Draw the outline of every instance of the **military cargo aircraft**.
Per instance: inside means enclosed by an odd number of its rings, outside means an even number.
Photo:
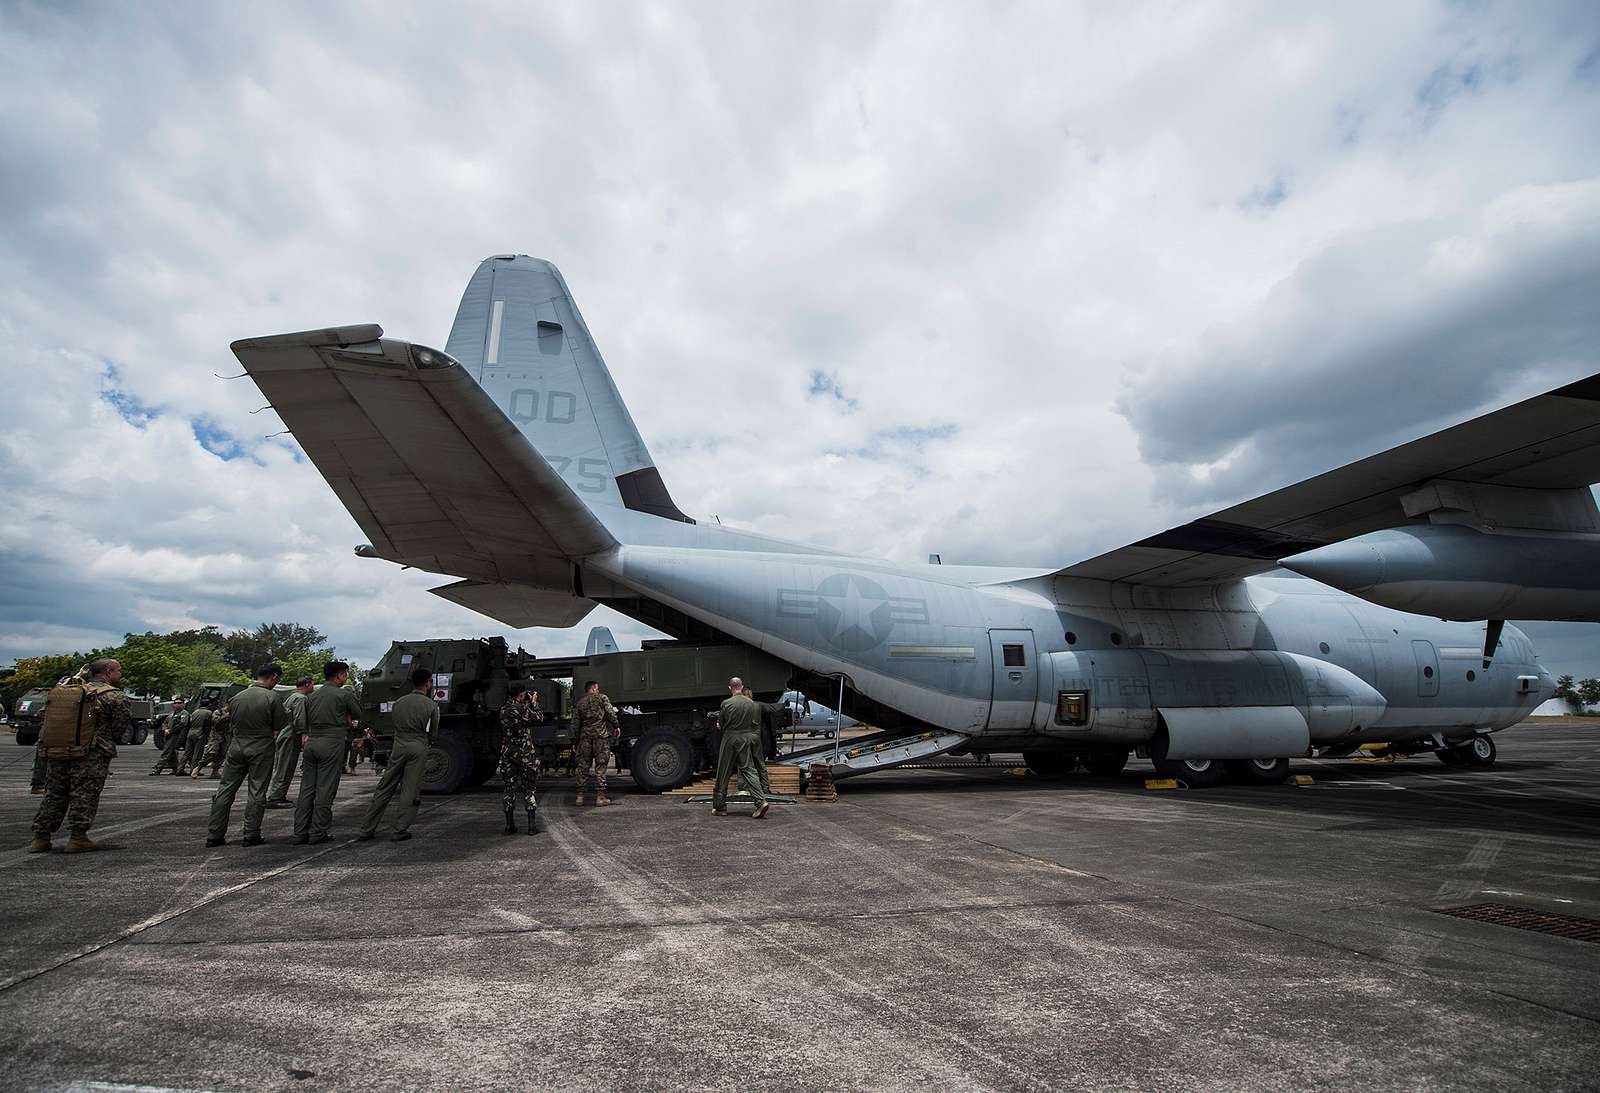
[[[883,731],[830,756],[840,776],[948,751],[1021,751],[1036,771],[1118,770],[1136,749],[1166,774],[1200,787],[1225,777],[1279,782],[1293,757],[1346,754],[1373,740],[1469,766],[1494,762],[1493,732],[1517,723],[1554,691],[1529,639],[1505,619],[1600,619],[1600,514],[1588,485],[1600,478],[1600,376],[1594,376],[1061,569],[912,564],[842,554],[691,519],[672,500],[560,272],[549,262],[516,254],[484,259],[466,287],[445,351],[386,338],[378,325],[356,325],[235,341],[232,349],[370,541],[358,553],[461,579],[432,591],[511,626],[572,627],[600,603],[677,638],[747,642],[793,665],[799,689]]]

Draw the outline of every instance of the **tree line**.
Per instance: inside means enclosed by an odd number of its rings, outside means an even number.
[[[1557,679],[1553,697],[1564,700],[1575,714],[1585,713],[1585,708],[1600,704],[1600,679],[1592,678],[1576,680],[1570,675],[1563,675]]]
[[[157,634],[127,634],[120,646],[18,659],[15,673],[0,683],[0,697],[9,711],[20,696],[35,687],[49,688],[91,660],[102,657],[116,658],[123,666],[122,688],[129,693],[164,698],[192,694],[201,683],[246,683],[257,666],[272,660],[283,666],[285,683],[307,675],[320,682],[324,662],[340,659],[325,634],[315,628],[291,622],[263,623],[251,630],[240,629],[225,633],[215,626]],[[360,672],[352,666],[352,679],[360,680]]]

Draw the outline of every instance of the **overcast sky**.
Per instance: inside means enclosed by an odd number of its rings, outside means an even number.
[[[1600,7],[1592,2],[1401,4],[838,4],[0,4],[0,484],[0,659],[117,642],[124,632],[292,619],[324,628],[340,649],[370,664],[393,638],[504,633],[503,626],[425,593],[442,579],[351,556],[362,534],[268,411],[227,350],[238,337],[373,320],[394,336],[443,346],[464,283],[485,254],[530,252],[560,265],[678,504],[691,514],[892,559],[1062,565],[1600,369]],[[1551,668],[1600,675],[1600,627],[1529,626]],[[591,622],[611,622],[627,647],[647,631],[599,611],[575,631],[508,634],[536,652],[576,653]]]

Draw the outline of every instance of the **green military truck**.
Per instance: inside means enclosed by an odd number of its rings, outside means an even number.
[[[37,741],[49,689],[36,688],[27,692],[17,700],[12,715],[17,744],[32,747]],[[155,716],[155,700],[129,697],[130,726],[118,743],[126,745],[139,745],[145,742],[153,728]]]
[[[747,645],[654,641],[638,651],[594,652],[580,657],[540,659],[497,638],[396,641],[366,677],[362,689],[363,719],[379,739],[379,753],[387,751],[393,732],[388,712],[396,699],[411,690],[411,672],[426,667],[433,675],[433,696],[441,709],[441,725],[426,760],[422,791],[443,794],[487,782],[496,772],[500,742],[499,709],[515,692],[532,687],[547,718],[534,734],[546,770],[572,769],[574,689],[596,679],[619,711],[622,733],[613,748],[618,768],[627,769],[640,788],[653,793],[681,786],[715,763],[713,729],[707,717],[727,697],[726,682],[732,675],[742,677],[763,701],[777,700],[787,688],[791,666]]]

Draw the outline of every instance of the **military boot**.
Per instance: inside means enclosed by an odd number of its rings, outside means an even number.
[[[72,833],[63,852],[68,853],[92,852],[98,849],[98,845],[88,837],[86,833]]]
[[[34,853],[49,852],[52,848],[52,842],[49,835],[35,835],[27,848],[27,852]]]
[[[504,834],[516,834],[516,826],[514,820],[514,808],[509,806],[504,807],[505,821],[505,825]]]
[[[537,808],[527,808],[527,835],[533,835],[539,833],[539,829],[537,823]]]
[[[575,805],[578,806],[584,806],[587,802],[586,794],[581,790],[576,794]]]

